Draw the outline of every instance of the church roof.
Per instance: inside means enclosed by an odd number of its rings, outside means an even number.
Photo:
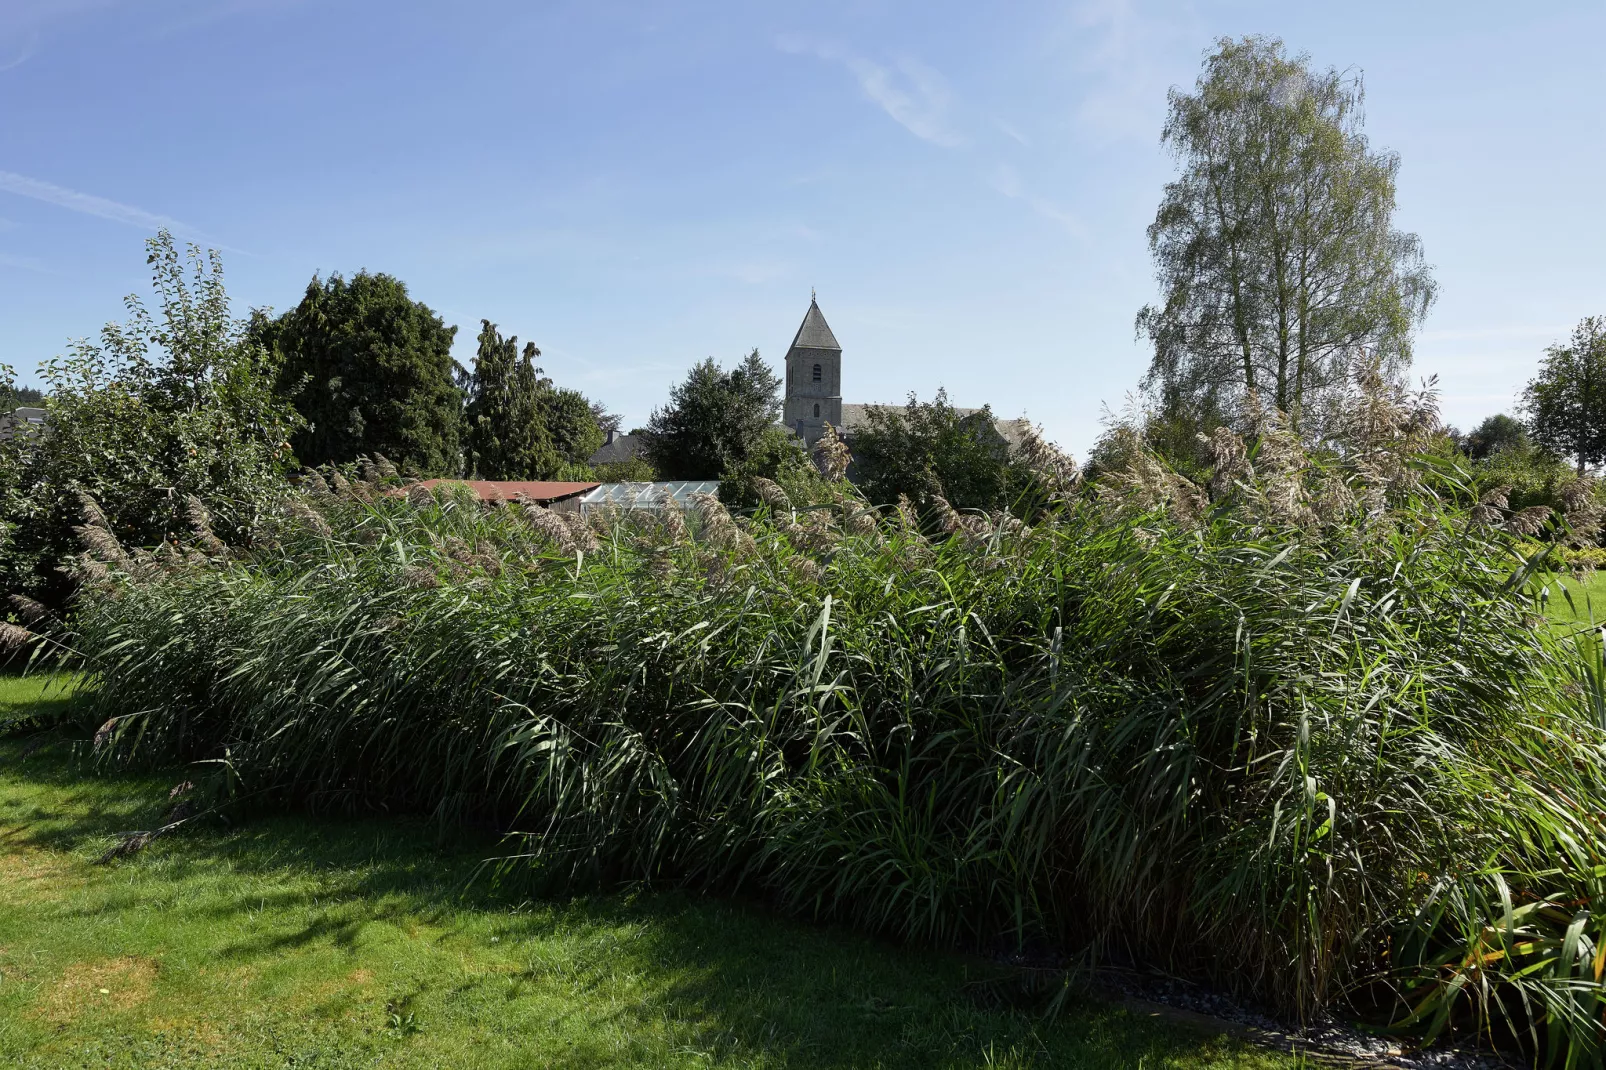
[[[791,346],[792,350],[801,348],[842,351],[821,312],[816,301],[811,300],[811,305],[803,320]]]

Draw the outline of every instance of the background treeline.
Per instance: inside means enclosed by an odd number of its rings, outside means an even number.
[[[275,389],[291,402],[303,421],[290,442],[302,464],[349,463],[360,456],[383,455],[408,474],[505,480],[547,480],[592,477],[586,464],[616,420],[577,391],[557,388],[533,362],[541,352],[531,343],[520,353],[516,337],[503,338],[495,325],[483,320],[472,368],[461,368],[450,355],[456,331],[427,306],[411,298],[400,279],[362,271],[351,278],[312,279],[300,304],[276,319],[260,312],[253,317],[245,342],[264,348],[276,370]]]

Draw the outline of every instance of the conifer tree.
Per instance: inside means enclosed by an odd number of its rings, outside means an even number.
[[[565,463],[553,446],[542,417],[541,394],[546,386],[534,361],[541,351],[529,342],[520,355],[516,335],[504,339],[492,322],[483,319],[474,366],[468,381],[469,399],[467,409],[467,462],[470,473],[482,479],[523,480],[552,478]]]

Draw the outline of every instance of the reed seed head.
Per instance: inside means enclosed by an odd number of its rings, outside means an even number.
[[[851,452],[833,425],[826,422],[821,438],[817,441],[812,454],[813,462],[823,478],[833,483],[841,481],[852,461]]]
[[[27,624],[34,624],[49,618],[50,614],[48,609],[41,603],[28,596],[18,593],[12,593],[7,596],[7,602],[15,613]]]
[[[24,627],[9,622],[0,622],[0,652],[12,652],[21,648],[39,637],[35,633]]]

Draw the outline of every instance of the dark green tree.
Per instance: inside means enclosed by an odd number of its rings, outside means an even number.
[[[1363,89],[1358,76],[1312,69],[1308,55],[1288,56],[1279,39],[1220,40],[1191,94],[1173,89],[1162,141],[1179,158],[1182,174],[1167,186],[1148,236],[1164,300],[1141,311],[1136,324],[1155,346],[1147,386],[1169,388],[1179,403],[1236,417],[1250,393],[1287,414],[1292,427],[1314,438],[1344,392],[1353,363],[1364,351],[1396,375],[1411,361],[1411,335],[1433,301],[1435,287],[1416,236],[1392,229],[1399,156],[1371,149],[1363,132]]]
[[[1468,456],[1475,460],[1483,460],[1498,452],[1525,449],[1529,444],[1530,440],[1527,428],[1518,418],[1505,414],[1496,414],[1485,419],[1464,438],[1463,447]]]
[[[46,397],[44,392],[36,388],[13,385],[4,387],[0,397],[0,412],[9,412],[19,407],[41,407]]]
[[[1528,385],[1523,399],[1533,440],[1557,454],[1572,459],[1580,476],[1588,467],[1606,461],[1606,317],[1589,317],[1579,323],[1568,344],[1549,347],[1538,374]]]
[[[829,500],[831,487],[819,474],[800,439],[781,424],[768,427],[743,461],[726,468],[720,475],[719,497],[727,506],[740,509],[753,508],[761,499],[754,479],[760,477],[773,481],[784,489],[795,505],[801,506]]]
[[[550,380],[543,380],[540,404],[542,418],[553,447],[564,461],[573,466],[584,466],[604,442],[604,431],[599,425],[595,406],[580,392],[570,389],[559,389],[552,387]]]
[[[920,504],[934,494],[944,496],[955,508],[1008,508],[1021,481],[1009,445],[997,429],[990,407],[966,413],[952,407],[944,390],[939,390],[931,402],[921,403],[912,393],[904,407],[878,406],[866,409],[866,424],[853,432],[852,449],[858,484],[871,503],[894,504],[901,494]]]
[[[389,275],[360,272],[348,281],[338,273],[323,281],[315,275],[299,305],[274,321],[260,316],[252,326],[255,337],[274,351],[280,362],[280,390],[291,399],[309,425],[292,440],[299,459],[305,465],[347,462],[361,455],[381,453],[405,469],[427,475],[456,474],[461,468],[462,393],[453,382],[454,365],[450,353],[456,330],[425,305],[410,298],[403,282]]]
[[[693,366],[685,381],[672,389],[669,406],[653,411],[644,434],[644,455],[663,480],[710,480],[741,467],[763,442],[767,431],[776,424],[782,410],[781,381],[754,350],[735,368],[727,372],[719,368],[711,357]]]
[[[540,351],[530,342],[520,355],[516,336],[503,338],[491,322],[483,319],[474,366],[468,381],[466,438],[468,469],[477,478],[499,480],[551,479],[564,462],[554,447],[543,418],[543,395],[548,386],[534,362]]]

